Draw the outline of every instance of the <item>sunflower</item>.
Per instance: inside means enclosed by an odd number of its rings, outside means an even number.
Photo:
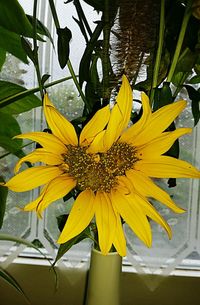
[[[153,182],[152,178],[179,178],[183,177],[200,178],[200,171],[187,162],[163,155],[179,137],[191,132],[191,128],[180,128],[171,132],[165,131],[186,106],[186,102],[181,100],[165,106],[152,113],[148,98],[143,92],[141,96],[143,111],[142,115],[138,122],[128,127],[132,108],[132,91],[127,78],[123,75],[122,84],[112,110],[108,105],[99,110],[83,128],[79,139],[73,126],[54,106],[49,99],[47,93],[44,97],[44,112],[48,126],[51,130],[52,134],[41,132],[34,132],[18,135],[17,139],[29,139],[40,144],[42,148],[38,148],[28,155],[19,160],[15,167],[15,175],[5,185],[11,190],[17,192],[27,191],[43,185],[39,197],[24,207],[24,211],[36,211],[39,217],[50,203],[63,197],[75,188],[78,194],[65,225],[58,240],[60,244],[65,243],[80,233],[95,219],[98,232],[99,246],[102,253],[106,255],[113,245],[121,256],[126,256],[126,242],[122,226],[121,218],[126,222],[144,244],[150,248],[152,241],[152,235],[149,218],[153,220],[163,227],[171,238],[172,233],[168,224],[147,199],[153,197],[178,214],[185,211],[174,203],[168,194]],[[43,165],[32,167],[17,173],[23,162],[42,162]]]

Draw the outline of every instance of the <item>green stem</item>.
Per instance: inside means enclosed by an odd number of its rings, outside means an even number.
[[[90,27],[84,12],[81,5],[79,0],[74,0],[74,4],[76,7],[78,15],[80,20],[82,20],[83,24],[84,24],[87,31],[90,37],[92,36],[92,31]]]
[[[102,95],[104,100],[106,100],[110,98],[109,93],[110,95],[109,82],[109,70],[110,65],[109,56],[109,50],[110,32],[110,28],[109,9],[109,0],[105,0],[104,4],[103,21],[104,26],[103,29],[103,48],[102,61],[103,81],[103,93]]]
[[[181,50],[185,34],[187,27],[191,14],[191,8],[192,0],[190,0],[187,5],[183,19],[182,23],[181,28],[178,39],[175,51],[171,66],[168,74],[167,81],[167,82],[171,82],[172,78],[174,74],[174,72],[176,68],[177,63],[179,59],[179,57]]]
[[[0,156],[0,160],[1,159],[11,154],[14,154],[10,152],[9,152],[7,153],[6,153]],[[35,142],[30,142],[26,144],[22,146],[21,145],[21,149],[34,143]]]
[[[49,2],[52,14],[56,29],[59,28],[60,28],[59,20],[57,14],[54,2],[54,0],[49,0]]]
[[[155,88],[157,87],[158,82],[158,78],[160,66],[161,59],[162,53],[163,43],[164,39],[165,21],[165,0],[161,0],[160,18],[159,35],[158,47],[156,57],[155,64],[154,68],[153,75],[152,87],[150,95],[150,102],[152,105],[153,101],[155,92]]]
[[[34,60],[34,64],[36,72],[38,82],[39,86],[40,96],[41,94],[41,100],[43,97],[43,86],[42,84],[40,70],[38,56],[37,36],[37,21],[36,17],[37,11],[37,0],[34,0],[33,11],[33,46]]]
[[[71,76],[78,91],[84,103],[87,104],[87,102],[84,94],[83,93],[83,92],[80,86],[76,76],[72,65],[70,60],[68,60],[67,65],[70,72]]]
[[[6,107],[8,105],[13,103],[18,100],[23,98],[29,95],[40,91],[40,87],[35,87],[37,88],[32,88],[18,93],[10,97],[6,98],[0,102],[0,108]],[[65,81],[68,80],[72,79],[72,76],[70,76],[52,82],[45,85],[45,89],[46,88],[56,85]]]

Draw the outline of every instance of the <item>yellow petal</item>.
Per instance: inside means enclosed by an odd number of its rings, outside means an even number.
[[[104,140],[105,130],[104,130],[100,132],[94,139],[90,145],[87,150],[87,153],[94,153],[92,154],[96,153],[101,152],[106,152],[106,148],[104,146]]]
[[[144,93],[142,91],[141,95],[142,105],[142,110],[143,110],[141,118],[134,124],[131,127],[124,131],[124,132],[120,138],[120,142],[125,142],[130,143],[134,141],[134,139],[142,130],[148,123],[152,113],[151,110],[148,96]]]
[[[124,76],[123,75],[122,81],[122,85],[119,91],[116,101],[116,103],[113,108],[111,112],[111,114],[105,134],[104,139],[104,145],[107,151],[110,147],[111,147],[114,142],[118,139],[122,132],[127,126],[130,119],[130,117],[132,109],[132,90],[128,81],[126,77]]]
[[[114,210],[113,210],[111,202],[107,194],[102,192],[97,192],[95,198],[94,204],[95,208],[95,214],[99,240],[99,244],[101,251],[104,255],[107,255],[112,245],[114,236],[116,234],[115,229],[116,231],[116,218]]]
[[[145,176],[142,172],[131,170],[126,172],[126,175],[129,180],[135,189],[136,192],[140,194],[144,197],[152,197],[166,205],[166,206],[172,210],[177,213],[182,213],[186,211],[176,205],[171,198],[168,193],[163,190],[154,183],[149,177]]]
[[[200,178],[200,171],[193,166],[189,163],[185,161],[166,156],[159,156],[161,157],[152,158],[141,160],[136,162],[134,166],[134,169],[142,172],[146,175],[150,177],[161,178]]]
[[[129,195],[125,195],[118,190],[112,190],[111,195],[111,199],[114,207],[122,217],[124,220],[138,237],[140,239],[144,242],[146,246],[150,247],[152,242],[152,235],[150,225],[145,214],[144,214],[139,205],[135,204],[130,199],[130,195],[134,198],[133,194]]]
[[[119,214],[116,210],[115,212],[116,216],[116,231],[113,240],[113,244],[115,248],[121,257],[126,256],[126,241],[122,225],[122,222]]]
[[[31,133],[21,134],[16,136],[13,138],[24,139],[29,139],[38,143],[47,151],[49,151],[58,154],[62,154],[67,152],[67,148],[66,147],[57,137],[52,134],[47,133],[43,132],[29,132]]]
[[[49,126],[49,127],[54,135],[60,139],[64,144],[67,144],[78,145],[78,141],[75,129],[73,125],[56,109],[49,99],[47,94],[45,94],[44,99],[44,111],[45,117]]]
[[[42,197],[38,202],[38,204],[36,210],[39,216],[43,211],[43,210],[47,208],[49,206],[48,205],[57,200],[64,197],[66,195],[76,186],[76,181],[70,177],[66,175],[62,175],[62,176],[57,177],[51,181],[50,181],[42,195]]]
[[[61,155],[57,155],[47,151],[41,148],[39,148],[34,151],[26,156],[20,159],[16,164],[14,170],[15,175],[19,170],[21,166],[24,162],[30,162],[32,163],[41,162],[45,163],[49,165],[57,165],[62,163],[63,162],[63,158]]]
[[[163,227],[166,231],[170,240],[172,237],[172,232],[170,227],[166,221],[164,219],[156,210],[149,202],[140,196],[136,194],[134,199],[130,197],[130,200],[132,200],[132,204],[135,204],[133,203],[140,205],[141,208],[145,214],[146,215]]]
[[[174,120],[182,111],[185,107],[186,105],[186,101],[182,100],[181,100],[165,106],[154,112],[148,122],[141,131],[137,134],[133,140],[134,146],[137,146],[142,145],[154,139],[160,135]]]
[[[164,219],[156,210],[147,200],[142,194],[138,194],[131,184],[130,185],[130,181],[127,178],[122,176],[121,178],[120,176],[119,182],[123,182],[127,187],[130,191],[128,195],[125,194],[127,193],[124,193],[123,189],[120,188],[119,190],[122,194],[126,195],[126,198],[130,205],[137,206],[141,209],[145,216],[147,216],[151,218],[165,229],[167,233],[169,238],[171,239],[172,235],[171,229],[168,224]]]
[[[58,167],[52,166],[37,166],[39,167],[35,167],[29,168],[11,178],[5,185],[6,186],[11,190],[17,192],[22,192],[30,190],[47,183],[58,176],[62,174],[62,172]]]
[[[74,203],[71,211],[69,215],[68,219],[60,236],[57,243],[61,244],[66,242],[79,234],[88,226],[92,219],[94,215],[94,201],[95,197],[92,191],[90,190],[86,190],[82,192],[81,192]]]
[[[170,148],[173,144],[179,137],[191,132],[193,130],[190,128],[179,128],[174,131],[170,132],[165,132],[155,139],[150,142],[149,142],[141,147],[138,147],[137,151],[137,155],[139,159],[149,158],[149,156],[152,158],[157,157],[162,154],[163,154],[170,149]]]
[[[96,136],[104,129],[108,122],[110,117],[110,110],[109,105],[106,106],[96,112],[95,114],[91,119],[84,127],[80,135],[79,145],[80,144],[82,146],[86,146],[90,144],[93,140],[95,136]]]

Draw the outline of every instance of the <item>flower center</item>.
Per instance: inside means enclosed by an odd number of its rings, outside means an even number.
[[[86,152],[87,148],[85,147],[76,147],[71,145],[67,145],[68,152],[64,155],[64,159],[66,164],[63,164],[63,168],[70,176],[74,177],[77,181],[77,185],[81,190],[90,189],[94,191],[94,192],[99,191],[110,192],[112,188],[117,186],[117,176],[121,176],[125,174],[125,171],[132,168],[137,159],[134,147],[126,143],[119,143],[115,142],[108,151],[104,153],[94,154],[90,154]]]

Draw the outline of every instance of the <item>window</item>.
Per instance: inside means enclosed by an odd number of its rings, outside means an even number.
[[[124,261],[124,266],[129,266],[131,271],[131,265],[138,273],[145,273],[167,275],[174,272],[175,268],[186,270],[199,270],[200,265],[199,261],[200,255],[200,233],[199,226],[200,222],[199,205],[200,196],[199,181],[193,180],[180,179],[177,183],[177,187],[170,189],[170,193],[174,200],[188,211],[183,215],[177,215],[155,202],[154,203],[158,208],[161,214],[167,219],[173,230],[173,238],[170,242],[165,233],[161,231],[160,227],[153,223],[153,245],[152,249],[148,249],[141,244],[126,225],[125,227],[128,243],[128,253],[127,257]],[[45,250],[47,254],[55,257],[56,244],[55,242],[59,233],[55,217],[67,212],[70,206],[65,204],[61,200],[52,204],[45,213],[43,220],[38,220],[35,215],[22,212],[19,208],[36,196],[38,191],[37,190],[30,193],[9,193],[7,208],[3,229],[4,232],[23,237],[31,241],[37,241]],[[81,113],[83,106],[81,100],[71,82],[63,82],[49,89],[49,93],[52,99],[59,109],[65,113],[69,119],[72,119]],[[76,71],[78,66],[77,63],[83,51],[81,47],[84,43],[75,22],[72,17],[77,14],[73,10],[73,4],[68,4],[68,11],[62,1],[57,1],[57,6],[61,24],[73,29],[73,36],[71,44],[71,59]],[[28,66],[20,64],[13,56],[7,56],[7,64],[1,74],[1,78],[9,80],[12,74],[12,81],[22,84],[28,88],[34,87],[36,83],[32,65]],[[50,82],[65,77],[69,75],[67,69],[60,70],[52,45],[49,43],[43,45],[41,41],[40,65],[41,63],[42,74],[51,74]],[[181,140],[181,156],[199,167],[200,163],[200,144],[198,139],[200,138],[200,126],[198,125],[194,130],[192,135],[186,136]],[[32,111],[23,113],[16,117],[19,122],[23,132],[33,130],[41,130],[45,128],[41,108],[37,108]],[[83,242],[76,246],[66,254],[65,258],[72,266],[88,258],[90,251],[90,242]],[[0,253],[3,257],[4,265],[5,266],[12,261],[22,252],[23,246],[18,246],[12,249],[10,243],[0,242]],[[49,10],[48,1],[39,0],[38,18],[51,30],[52,28],[52,18]],[[18,158],[8,155],[0,165],[1,172],[8,178],[12,175],[14,164]],[[186,109],[179,121],[179,125],[189,126],[193,126],[193,121],[190,111]],[[20,1],[26,12],[31,12],[32,8],[32,1]],[[23,149],[26,153],[32,149],[31,144]],[[87,6],[88,16],[94,14],[91,8]],[[167,187],[167,181],[158,181],[163,187]],[[31,251],[28,255],[25,251],[22,256],[34,256]],[[147,281],[147,285],[152,286],[152,282]],[[55,32],[51,33],[55,38]],[[185,96],[183,91],[181,98]],[[1,150],[1,154],[6,153]]]

